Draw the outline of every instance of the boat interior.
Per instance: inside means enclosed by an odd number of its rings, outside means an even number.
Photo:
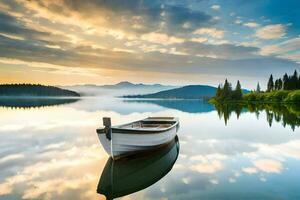
[[[118,128],[123,128],[128,129],[126,128],[135,129],[162,129],[167,128],[171,126],[176,123],[176,120],[174,118],[170,117],[149,117],[149,118],[136,122],[135,122],[121,126]]]

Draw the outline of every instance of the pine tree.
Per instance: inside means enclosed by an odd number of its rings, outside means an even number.
[[[260,93],[261,91],[260,85],[259,82],[258,82],[256,90],[257,93]]]
[[[297,89],[298,81],[298,74],[296,70],[295,69],[293,76],[291,78],[291,88],[289,89],[295,90],[293,89]]]
[[[289,78],[287,74],[285,72],[285,75],[283,77],[283,88],[284,90],[288,90],[289,88]]]
[[[222,100],[225,100],[230,99],[232,89],[231,91],[231,87],[227,79],[226,78],[224,85],[221,97]]]
[[[220,98],[222,94],[222,90],[220,84],[219,84],[217,89],[216,92],[216,98],[219,99]]]
[[[283,88],[283,83],[281,78],[279,78],[278,81],[278,90],[284,89]]]
[[[280,80],[276,79],[274,87],[275,90],[279,90],[279,81]]]
[[[238,100],[242,99],[242,91],[240,82],[238,79],[237,83],[234,93],[234,97],[237,101]]]
[[[273,77],[271,73],[268,83],[267,90],[269,92],[273,90],[274,88],[274,86]]]

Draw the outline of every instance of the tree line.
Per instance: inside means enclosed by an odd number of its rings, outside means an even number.
[[[267,92],[273,91],[276,90],[295,90],[300,89],[300,76],[298,76],[298,74],[296,70],[295,70],[293,74],[294,75],[287,75],[287,73],[285,73],[283,77],[275,80],[274,82],[273,77],[273,75],[271,74],[268,81],[267,88]]]
[[[219,101],[237,100],[241,100],[243,95],[241,85],[239,79],[237,82],[235,89],[232,89],[232,87],[231,83],[229,83],[227,79],[226,79],[223,86],[219,85],[216,91],[215,99]]]
[[[271,74],[268,81],[266,92],[276,91],[281,90],[299,90],[300,88],[300,77],[297,72],[296,69],[293,74],[289,76],[286,72],[282,78],[279,78],[274,81],[273,75]],[[232,89],[232,87],[231,83],[229,83],[227,79],[226,79],[223,85],[219,85],[216,91],[215,100],[220,101],[241,100],[243,97],[243,93],[240,82],[238,79],[235,89]],[[259,93],[263,92],[261,89],[260,85],[258,82],[255,93]]]
[[[1,85],[0,86],[0,96],[49,96],[74,96],[76,97],[81,96],[78,93],[73,91],[67,90],[52,86],[46,86],[38,84],[3,84]]]

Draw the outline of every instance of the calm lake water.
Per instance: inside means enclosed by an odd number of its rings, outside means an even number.
[[[200,101],[165,101],[127,100],[108,98],[88,98],[77,101],[55,106],[48,103],[46,107],[33,107],[20,104],[15,106],[24,108],[16,108],[9,104],[2,104],[0,114],[0,199],[106,199],[103,195],[96,193],[101,175],[105,176],[109,175],[111,161],[98,140],[95,129],[102,124],[102,117],[107,116],[111,117],[113,124],[120,124],[151,116],[176,116],[180,118],[180,128],[178,132],[179,141],[171,146],[142,159],[131,163],[115,164],[121,170],[113,182],[115,193],[127,186],[140,191],[119,198],[127,199],[225,199],[300,199],[300,140],[299,117],[296,112],[291,116],[283,113],[282,116],[267,110],[253,112],[243,109],[233,112],[217,111],[213,105]]]

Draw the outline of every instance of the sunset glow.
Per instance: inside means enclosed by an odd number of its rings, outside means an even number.
[[[299,2],[294,0],[283,3],[278,0],[272,1],[249,1],[239,0],[229,3],[223,0],[211,1],[207,0],[171,1],[156,0],[152,1],[144,1],[136,0],[124,1],[112,0],[108,1],[98,0],[87,1],[75,0],[55,0],[51,1],[41,0],[32,1],[20,0],[0,0],[0,83],[17,83],[21,82],[60,85],[85,84],[87,83],[100,84],[114,83],[125,80],[134,82],[161,83],[178,85],[198,83],[216,85],[227,77],[233,81],[240,79],[246,86],[250,87],[259,80],[264,82],[271,72],[276,76],[299,68],[300,57],[299,18]]]

